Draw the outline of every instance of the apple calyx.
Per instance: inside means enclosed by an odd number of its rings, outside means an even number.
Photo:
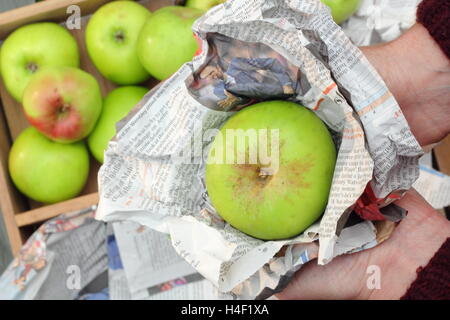
[[[265,180],[266,179],[269,177],[272,177],[274,174],[273,169],[269,167],[262,167],[259,169],[259,173],[258,175],[260,178]]]
[[[272,169],[267,167],[260,167],[256,170],[258,170],[258,175],[257,179],[259,186],[261,189],[267,186],[270,182],[274,176],[274,173]]]
[[[57,118],[60,119],[66,118],[69,112],[70,112],[71,106],[69,103],[63,103],[61,106],[57,107]]]
[[[39,68],[38,64],[34,62],[28,62],[25,67],[29,72],[30,70],[30,73],[35,73]]]
[[[237,166],[240,169],[245,171],[243,172],[251,172],[251,175],[254,177],[258,184],[261,188],[265,186],[271,181],[274,176],[274,173],[272,168],[268,167],[263,167],[259,164],[242,164]],[[255,176],[254,174],[256,174],[256,178]]]
[[[123,43],[125,39],[125,35],[123,31],[121,30],[119,30],[114,33],[114,38],[117,42],[122,43]]]

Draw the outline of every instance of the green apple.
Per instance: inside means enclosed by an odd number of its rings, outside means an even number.
[[[43,67],[48,66],[60,66],[79,67],[79,53],[76,41],[66,29],[55,23],[36,23],[20,27],[7,37],[2,47],[0,58],[0,62],[3,80],[8,91],[18,102],[22,102],[23,92],[31,76],[37,71]]]
[[[96,79],[90,74],[79,69],[68,67],[46,67],[35,74],[30,80],[24,92],[23,101],[23,106],[25,114],[30,123],[46,136],[52,140],[64,143],[69,143],[83,139],[92,131],[101,112],[102,106],[102,100],[100,88]]]
[[[333,18],[338,25],[343,22],[356,12],[359,7],[361,0],[320,0],[325,4],[330,7]]]
[[[54,142],[41,134],[34,127],[29,127],[20,134],[15,141],[10,151],[9,158],[9,170],[12,180],[18,189],[25,195],[34,200],[45,203],[53,203],[63,201],[76,196],[81,191],[85,184],[88,177],[89,169],[89,155],[86,147],[83,142],[79,142],[72,144],[62,144]]]
[[[206,11],[215,6],[225,2],[227,0],[187,0],[185,6],[191,8],[199,9],[205,11]]]
[[[148,88],[133,86],[116,88],[108,94],[104,101],[102,113],[94,129],[88,138],[88,145],[90,150],[93,155],[99,162],[103,163],[104,159],[104,152],[108,146],[108,142],[113,138],[116,133],[116,123],[126,116],[131,110],[143,97],[148,92]]]
[[[137,47],[139,59],[149,73],[158,80],[163,80],[167,78],[177,71],[184,63],[190,61],[193,57],[198,48],[198,44],[192,32],[192,23],[203,14],[203,11],[196,9],[177,6],[168,6],[155,11],[147,21],[140,33]]]
[[[97,68],[104,77],[120,85],[127,85],[140,83],[149,78],[149,75],[140,62],[137,55],[136,45],[138,36],[141,29],[151,14],[145,7],[137,3],[130,1],[115,1],[106,4],[96,11],[89,21],[86,30],[86,45],[89,56]]]
[[[215,137],[208,155],[206,167],[206,187],[210,200],[221,217],[235,228],[253,237],[266,240],[272,240],[290,238],[302,232],[322,215],[327,203],[336,161],[336,148],[327,127],[311,110],[292,102],[282,101],[270,101],[256,104],[239,111],[226,122]],[[251,150],[258,150],[256,161],[251,156]],[[271,154],[270,164],[262,155]],[[238,162],[239,155],[245,156],[245,161]],[[246,139],[246,143],[238,144],[237,139]],[[229,160],[230,155],[234,155],[235,161]],[[259,138],[251,139],[252,133]],[[267,132],[265,139],[261,133]]]

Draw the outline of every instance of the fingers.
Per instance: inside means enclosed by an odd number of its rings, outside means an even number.
[[[388,240],[375,248],[352,254],[338,256],[325,266],[319,266],[316,260],[311,261],[301,268],[284,291],[276,295],[278,299],[365,299],[370,296],[366,288],[367,272],[367,266],[374,264],[380,266],[386,279],[392,279],[384,284],[386,290],[391,291],[391,295],[386,294],[382,297],[391,297],[393,292],[399,297],[407,287],[403,283],[410,284],[415,276],[415,271],[420,262],[425,263],[429,257],[419,260],[423,255],[423,251],[433,254],[437,249],[436,245],[427,251],[428,245],[433,238],[438,238],[435,243],[440,244],[442,236],[438,237],[441,232],[436,232],[436,224],[444,229],[445,219],[436,212],[415,190],[411,188],[401,200],[396,201],[397,205],[407,210],[409,214],[399,225]],[[401,268],[388,268],[391,264],[389,259],[392,255],[398,261],[404,261],[403,265],[412,265],[412,276],[401,280]],[[393,284],[398,285],[397,291],[393,289]],[[408,253],[407,259],[400,259]],[[398,254],[391,254],[397,250]]]
[[[314,289],[314,283],[319,275],[321,268],[317,264],[317,259],[314,259],[302,267],[296,274],[292,280],[284,291],[276,295],[278,299],[297,300],[312,299],[315,294]]]
[[[368,255],[364,253],[359,253],[344,255],[337,257],[331,262],[323,266],[317,264],[317,259],[310,261],[297,272],[294,278],[283,292],[277,294],[277,298],[282,299],[300,299],[304,300],[319,299],[356,299],[361,292],[361,289],[365,283],[367,259]]]

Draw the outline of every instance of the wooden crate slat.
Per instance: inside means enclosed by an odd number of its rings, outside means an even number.
[[[45,206],[31,210],[15,215],[15,219],[18,227],[20,227],[33,224],[47,220],[57,216],[61,214],[84,209],[89,208],[89,207],[98,203],[98,192],[90,194],[75,198],[62,202],[50,205]]]
[[[50,21],[59,22],[68,18],[67,9],[70,5],[77,5],[80,7],[82,16],[92,13],[99,7],[110,0],[50,0],[48,1],[44,1],[5,12],[0,14],[0,38],[5,38],[10,32],[23,25],[40,21]]]
[[[14,213],[22,211],[26,209],[24,200],[13,186],[8,174],[8,158],[10,146],[11,144],[9,134],[7,130],[6,121],[0,104],[0,205],[9,241],[13,255],[15,255],[19,252],[22,242],[19,230],[14,217]]]
[[[450,175],[450,135],[448,135],[442,142],[435,147],[433,151],[440,171],[445,174]]]

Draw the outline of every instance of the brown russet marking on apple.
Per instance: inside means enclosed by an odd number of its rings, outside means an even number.
[[[235,187],[240,186],[248,186],[242,183],[244,178],[255,179],[258,183],[254,185],[252,190],[255,196],[259,195],[261,190],[271,181],[274,176],[272,175],[264,175],[266,174],[261,175],[261,171],[265,168],[258,164],[237,164],[236,167],[239,170],[240,174],[237,181],[239,182],[235,184]],[[235,188],[235,192],[240,191]],[[236,194],[237,196],[240,192]]]
[[[264,169],[268,167],[257,164],[238,164],[234,165],[238,173],[238,177],[235,183],[232,187],[234,196],[238,199],[244,194],[252,195],[244,198],[249,199],[253,199],[245,203],[248,213],[258,213],[253,210],[252,202],[257,200],[257,202],[266,200],[270,201],[264,193],[264,189],[271,184],[277,184],[271,188],[276,190],[271,196],[278,196],[287,190],[299,190],[311,187],[310,183],[305,181],[304,174],[310,171],[314,164],[314,157],[310,154],[302,159],[292,161],[285,165],[281,165],[278,172],[273,175],[269,175]],[[257,181],[257,183],[249,183],[249,181]],[[230,176],[229,183],[234,179]],[[290,201],[289,197],[284,200]]]
[[[314,165],[314,161],[313,156],[310,154],[303,159],[295,160],[285,165],[281,165],[279,170],[280,170],[279,174],[284,174],[285,178],[281,181],[281,185],[285,186],[289,189],[293,188],[297,190],[309,188],[311,184],[304,180],[304,175],[311,170]],[[288,174],[288,172],[293,172],[293,175]]]

